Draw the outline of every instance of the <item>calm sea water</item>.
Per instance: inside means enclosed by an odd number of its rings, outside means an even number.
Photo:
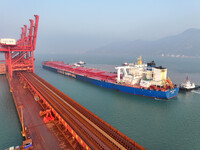
[[[16,108],[13,100],[12,95],[9,90],[9,86],[6,78],[5,75],[0,75],[0,120],[0,149],[2,150],[11,146],[15,146],[23,144],[22,143],[22,137],[20,131],[21,133],[21,125],[18,116]]]
[[[68,95],[88,109],[125,134],[146,148],[156,150],[172,150],[187,149],[196,150],[200,149],[200,90],[196,90],[191,92],[183,93],[180,92],[178,96],[170,100],[159,100],[127,94],[103,88],[81,81],[42,69],[41,62],[45,60],[58,60],[63,61],[66,63],[72,63],[81,60],[87,62],[88,66],[102,69],[110,71],[114,71],[113,69],[115,65],[119,65],[125,62],[135,62],[137,57],[136,56],[130,57],[91,56],[81,55],[36,55],[36,62],[35,66],[37,74]],[[168,73],[172,80],[174,82],[178,84],[185,80],[186,76],[188,75],[190,80],[200,84],[200,59],[188,58],[179,58],[147,57],[143,59],[147,62],[154,60],[157,64],[168,68]],[[15,122],[15,127],[16,135],[19,139],[21,138],[19,134],[20,127],[16,111],[15,111],[12,117]],[[4,78],[3,84],[1,80],[0,82],[1,87],[8,86]],[[11,95],[7,92],[1,93],[6,96]],[[1,104],[0,107],[6,108],[6,105]],[[7,114],[5,112],[3,118],[7,118]],[[1,127],[0,130],[4,131],[5,129]],[[6,125],[3,121],[2,126]],[[7,134],[3,134],[3,136],[8,136]]]

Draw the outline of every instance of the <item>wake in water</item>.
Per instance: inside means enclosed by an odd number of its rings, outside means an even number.
[[[199,91],[195,90],[190,91],[192,92],[200,95],[200,91],[198,90]]]
[[[165,99],[154,98],[154,100],[159,101],[170,101]]]
[[[164,99],[154,98],[156,100],[162,100]]]

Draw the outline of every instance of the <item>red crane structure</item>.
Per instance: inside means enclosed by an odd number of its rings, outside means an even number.
[[[20,71],[34,72],[34,52],[36,45],[37,34],[38,28],[39,17],[38,15],[34,15],[35,17],[35,25],[33,19],[30,19],[30,26],[28,35],[27,33],[27,25],[23,25],[25,26],[21,28],[22,30],[21,36],[20,39],[15,42],[15,39],[0,39],[0,52],[4,52],[5,53],[5,57],[6,73],[10,86],[11,85],[13,84],[11,83],[13,76],[13,72]],[[11,89],[12,91],[12,86]]]

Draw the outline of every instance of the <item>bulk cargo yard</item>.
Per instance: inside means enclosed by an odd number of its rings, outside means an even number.
[[[40,77],[35,74],[34,59],[34,51],[36,48],[36,43],[39,19],[39,15],[35,15],[35,21],[30,18],[30,25],[29,29],[26,24],[22,27],[22,31],[20,39],[16,41],[15,39],[5,38],[0,39],[0,52],[5,54],[5,64],[2,60],[0,65],[1,74],[6,74],[6,75],[15,104],[21,124],[22,128],[21,134],[25,138],[21,147],[16,147],[16,149],[84,149],[88,150],[93,149],[146,149],[116,129],[100,118],[60,91]]]

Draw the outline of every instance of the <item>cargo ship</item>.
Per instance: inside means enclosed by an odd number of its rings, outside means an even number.
[[[156,66],[154,61],[146,64],[142,62],[142,58],[140,56],[135,63],[129,64],[127,63],[121,66],[115,67],[116,73],[109,72],[97,69],[85,67],[81,64],[77,65],[75,62],[75,65],[69,64],[64,64],[64,62],[56,61],[46,61],[42,62],[43,68],[71,77],[91,83],[102,87],[136,95],[149,97],[159,99],[170,99],[178,95],[179,87],[173,84],[169,77],[167,75],[167,69],[161,66],[157,67]]]

